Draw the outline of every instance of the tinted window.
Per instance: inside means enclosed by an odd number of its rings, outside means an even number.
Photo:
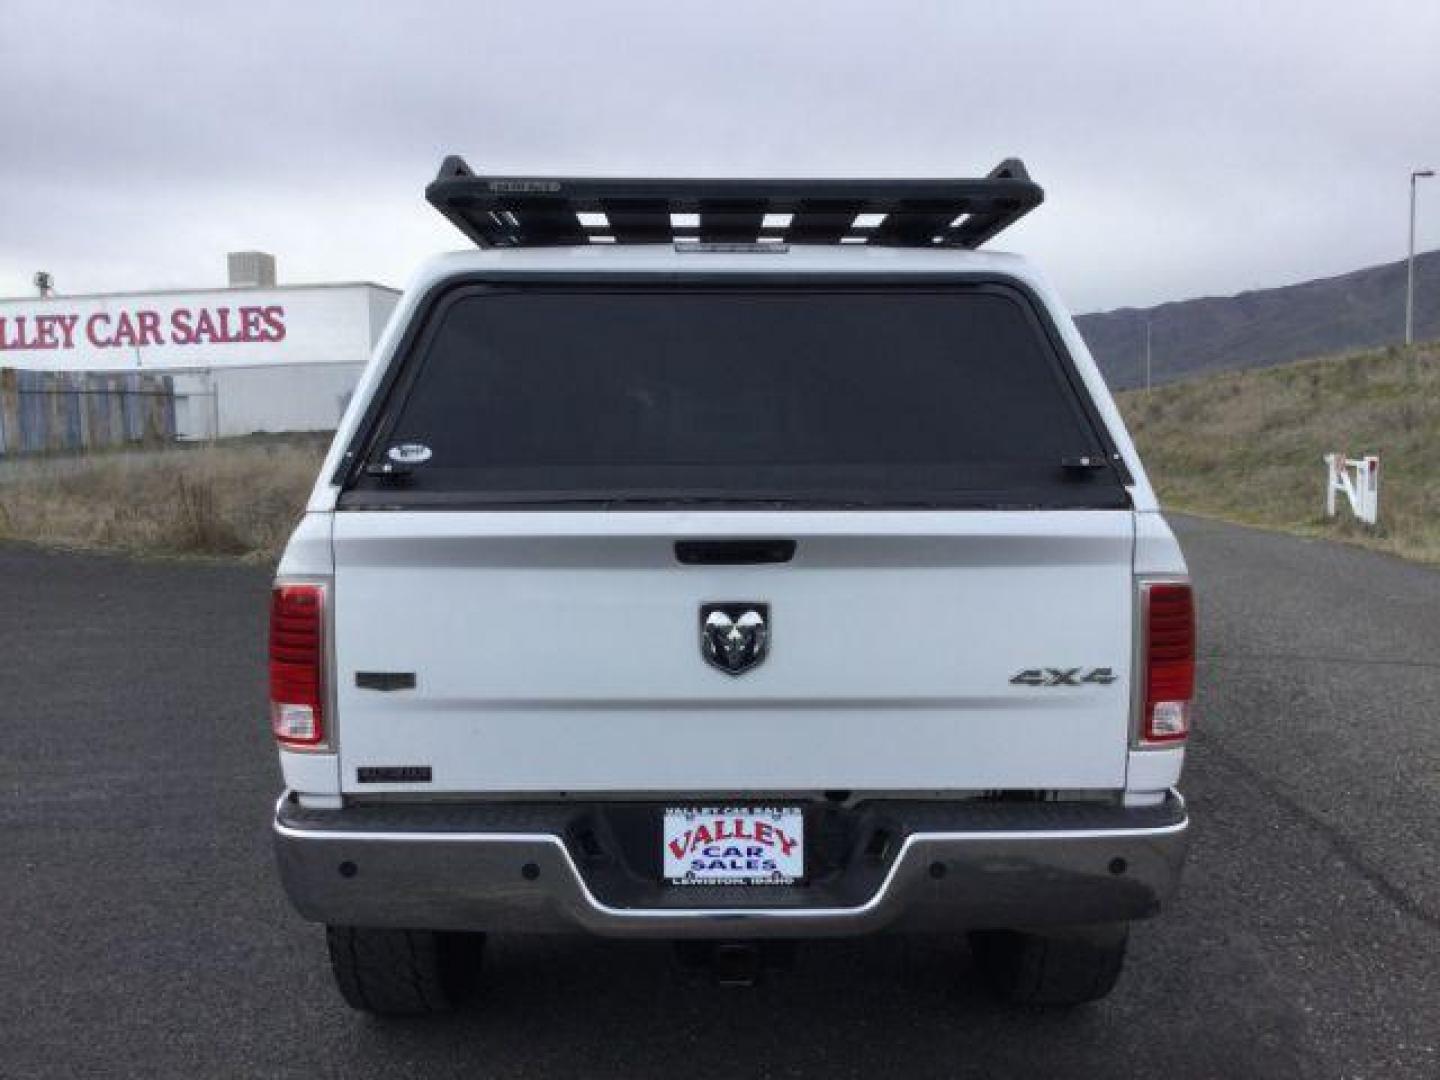
[[[995,288],[924,290],[475,290],[443,306],[408,391],[371,456],[380,462],[389,446],[412,441],[430,448],[430,456],[403,485],[370,479],[363,486],[413,494],[456,492],[496,498],[817,500],[844,503],[1113,502],[1120,487],[1113,476],[1066,473],[1061,459],[1104,453],[1039,325],[1020,297]]]

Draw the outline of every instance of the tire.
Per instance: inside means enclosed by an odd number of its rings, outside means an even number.
[[[377,1015],[412,1016],[446,1012],[468,996],[477,982],[484,941],[484,934],[446,933],[432,931],[326,926],[327,943],[334,976],[341,995],[352,1008]]]
[[[1001,997],[1017,1004],[1065,1006],[1101,1000],[1113,989],[1122,971],[1128,938],[1128,924],[1121,923],[1040,933],[1000,930],[977,932],[970,934],[971,951],[977,965],[992,990]]]

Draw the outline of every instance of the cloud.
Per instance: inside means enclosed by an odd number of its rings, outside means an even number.
[[[277,253],[284,280],[404,279],[425,254],[464,243],[419,197],[444,152],[462,152],[476,168],[527,173],[885,175],[976,174],[1008,154],[1022,155],[1047,191],[1047,203],[999,243],[1037,258],[1077,309],[1105,308],[1298,280],[1402,256],[1408,170],[1440,163],[1440,84],[1429,48],[1440,38],[1440,4],[1330,2],[1202,3],[727,3],[422,3],[68,4],[7,0],[0,81],[0,294],[25,292],[34,269],[51,269],[65,292],[195,285],[219,282],[226,249],[257,246]],[[1440,180],[1422,203],[1421,247],[1440,245]]]

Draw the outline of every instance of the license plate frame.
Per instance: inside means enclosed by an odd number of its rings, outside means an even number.
[[[804,884],[806,863],[804,807],[796,805],[714,804],[665,806],[661,814],[662,879],[672,886],[787,886]]]

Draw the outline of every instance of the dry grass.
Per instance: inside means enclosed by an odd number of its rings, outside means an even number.
[[[1120,394],[1120,404],[1163,503],[1168,507],[1304,534],[1342,540],[1428,562],[1440,562],[1440,344],[1351,354],[1188,381],[1144,392]],[[1340,516],[1332,521],[1323,516],[1324,480],[1323,453],[1333,450],[1350,454],[1380,453],[1382,461],[1380,524],[1374,531],[1355,521],[1340,495]]]
[[[104,453],[86,457],[22,459],[4,462],[0,470],[0,537],[74,548],[118,550],[137,554],[239,557],[259,561],[277,559],[313,484],[326,443],[324,438],[294,436],[234,440],[214,445]]]
[[[1120,395],[1120,404],[1166,507],[1360,544],[1423,561],[1440,562],[1440,344],[1335,357],[1224,375]],[[324,452],[325,438],[293,436],[233,440],[213,446],[109,453],[88,457],[0,461],[0,537],[82,548],[116,549],[141,554],[222,556],[263,560],[276,559],[304,503]],[[1323,452],[1381,453],[1384,464],[1380,526],[1373,531],[1355,522],[1345,509],[1336,521],[1323,518]]]

